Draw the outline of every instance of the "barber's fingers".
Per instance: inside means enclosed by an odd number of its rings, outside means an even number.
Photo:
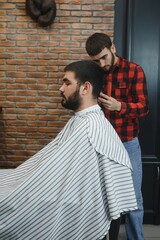
[[[98,100],[100,102],[103,104],[107,104],[111,102],[111,98],[107,96],[107,98],[105,98],[99,97]]]
[[[110,99],[111,98],[107,95],[101,92],[100,91],[100,95],[98,95],[102,98],[106,99]]]

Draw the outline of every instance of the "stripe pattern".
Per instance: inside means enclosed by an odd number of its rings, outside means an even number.
[[[112,127],[105,118],[98,105],[97,105],[75,114],[69,121],[57,137],[44,148],[17,168],[9,173],[5,172],[0,175],[0,240],[7,240],[94,240],[103,239],[108,232],[111,220],[117,218],[123,213],[137,209],[137,204],[133,187],[131,167],[127,153],[117,135]]]

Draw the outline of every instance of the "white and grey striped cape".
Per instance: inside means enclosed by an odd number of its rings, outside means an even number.
[[[14,170],[9,173],[4,173],[0,175],[0,240],[95,240],[102,239],[107,233],[109,229],[111,220],[117,218],[123,213],[137,209],[137,206],[133,187],[130,162],[127,153],[113,128],[103,114],[98,105],[96,105],[77,113],[71,118],[63,129],[54,140],[35,155]]]

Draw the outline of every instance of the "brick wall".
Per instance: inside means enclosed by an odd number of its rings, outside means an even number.
[[[0,114],[0,168],[14,168],[34,154],[54,138],[70,117],[70,112],[62,108],[60,102],[59,89],[64,66],[70,62],[88,57],[85,51],[85,42],[88,36],[96,31],[107,32],[112,38],[114,23],[114,0],[56,0],[57,12],[54,22],[50,27],[42,28],[27,15],[25,9],[25,0],[0,0],[0,107],[2,107]]]

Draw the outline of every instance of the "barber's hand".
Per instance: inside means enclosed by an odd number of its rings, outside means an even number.
[[[98,99],[99,103],[100,101],[106,110],[107,109],[111,111],[120,111],[121,109],[121,102],[118,101],[114,98],[110,97],[107,95],[101,92],[99,97]]]

